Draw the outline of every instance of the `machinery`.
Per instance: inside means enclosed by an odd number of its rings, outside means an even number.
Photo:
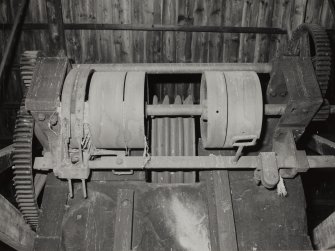
[[[294,34],[287,53],[270,63],[219,63],[197,64],[73,64],[66,58],[39,57],[35,60],[27,60],[32,79],[17,119],[14,141],[14,180],[18,205],[27,222],[35,229],[38,224],[39,210],[35,194],[42,189],[36,178],[40,172],[52,171],[57,178],[68,180],[69,196],[73,196],[73,181],[81,181],[83,197],[87,197],[86,183],[100,170],[108,171],[119,176],[141,174],[148,183],[193,183],[198,181],[199,172],[216,169],[221,170],[253,169],[256,181],[269,189],[275,188],[285,178],[291,178],[312,168],[335,168],[335,156],[307,155],[305,149],[297,149],[296,144],[312,121],[325,121],[335,111],[326,98],[331,66],[331,58],[327,34],[316,25],[303,25]],[[166,96],[159,97],[159,86],[166,78],[175,79],[173,85],[188,82],[184,79],[191,78],[192,82],[186,94],[177,93],[173,101]],[[32,157],[33,133],[43,148],[42,156]],[[314,42],[309,45],[316,48],[304,51],[306,38]],[[209,154],[211,149],[222,150],[220,155]]]

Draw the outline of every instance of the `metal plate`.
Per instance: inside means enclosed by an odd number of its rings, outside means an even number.
[[[92,75],[89,93],[89,109],[88,118],[93,144],[98,148],[127,148],[123,134],[123,114],[122,110],[123,104],[124,83],[126,75],[126,72],[97,72]]]
[[[144,99],[145,95],[144,93],[145,87],[144,89],[146,75],[145,72],[128,72],[126,76],[124,91],[123,115],[123,127],[124,139],[125,143],[128,148],[144,148],[145,144],[144,117]]]
[[[250,145],[255,143],[255,139],[259,138],[261,133],[263,116],[263,107],[262,92],[259,78],[255,72],[245,72],[242,71],[238,72],[223,72],[226,80],[228,101],[228,120],[226,140],[224,146],[226,148],[232,147],[238,144]]]
[[[224,77],[223,72],[218,72],[215,71],[211,72],[204,72],[202,76],[200,91],[200,97],[201,103],[205,108],[205,113],[201,116],[200,120],[201,132],[202,141],[205,148],[218,148],[223,147],[226,137],[227,119],[227,98],[226,81]]]

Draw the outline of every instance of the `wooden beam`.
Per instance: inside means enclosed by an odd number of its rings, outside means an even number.
[[[62,5],[62,1],[56,0],[47,0],[46,3],[47,14],[49,31],[50,39],[50,47],[49,56],[65,56],[66,54],[66,49],[65,36],[63,22]]]
[[[29,0],[22,0],[14,21],[9,38],[8,38],[5,50],[3,55],[2,58],[0,66],[0,89],[3,88],[3,80],[7,71],[7,68],[10,63],[15,46],[16,47],[19,36],[20,27],[22,24],[24,20],[29,2]]]
[[[29,226],[24,220],[20,212],[0,194],[0,240],[10,246],[17,250],[21,251],[27,251],[33,250],[34,241],[36,236],[35,232],[32,231]]]
[[[218,241],[220,250],[226,250],[237,251],[238,249],[236,235],[235,224],[232,204],[231,193],[228,171],[224,170],[225,171],[214,171],[213,173],[215,201],[216,201],[217,216],[218,232]]]
[[[171,25],[166,24],[162,25],[154,25],[132,24],[89,24],[77,23],[73,24],[67,23],[63,27],[68,30],[78,30],[76,29],[85,30],[126,30],[149,31],[172,31],[195,32],[217,32],[222,33],[220,32],[227,33],[254,33],[277,34],[286,34],[286,31],[280,28],[260,27],[245,27],[211,26],[193,26]]]
[[[332,14],[334,19],[335,19],[335,0],[328,0],[330,9],[331,9]]]
[[[0,150],[0,174],[6,170],[11,166],[11,155],[13,151],[13,145],[10,145]]]
[[[125,189],[118,190],[117,202],[116,217],[114,237],[114,244],[113,251],[130,251],[132,247],[131,248],[132,242],[132,236],[133,214],[134,190]]]
[[[333,142],[329,140],[318,135],[312,135],[312,137],[308,140],[307,145],[310,149],[321,155],[335,155],[335,142]]]
[[[313,243],[317,249],[318,250],[324,250],[331,249],[335,248],[335,212],[332,213],[332,214],[316,227],[313,231]]]

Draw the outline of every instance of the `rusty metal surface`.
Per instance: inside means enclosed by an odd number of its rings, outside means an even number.
[[[285,57],[279,59],[274,65],[274,72],[268,86],[267,95],[271,103],[286,103],[287,105],[284,113],[279,120],[273,136],[273,151],[281,158],[285,158],[288,156],[293,156],[297,165],[300,169],[307,168],[307,160],[296,148],[295,142],[299,140],[304,133],[306,128],[309,124],[319,109],[323,101],[320,90],[313,68],[312,61],[308,58],[301,59],[297,57]],[[297,174],[297,170],[280,170],[281,177],[293,177]],[[281,93],[286,95],[280,99],[273,97],[273,93]],[[300,74],[295,73],[300,72]]]
[[[59,106],[60,100],[60,95],[62,90],[63,82],[67,73],[68,69],[71,67],[68,58],[39,58],[37,62],[36,69],[33,76],[31,88],[29,90],[26,97],[26,107],[28,110],[39,111],[54,111]]]

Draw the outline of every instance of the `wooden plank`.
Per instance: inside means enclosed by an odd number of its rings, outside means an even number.
[[[208,62],[208,34],[202,32],[200,33],[193,33],[192,36],[192,41],[191,45],[192,51],[192,62]],[[207,9],[208,7],[205,0],[196,0],[195,2],[193,11],[194,25],[200,26],[208,24],[207,23]]]
[[[293,6],[292,10],[291,29],[293,31],[301,24],[304,22],[305,18],[306,10],[307,0],[295,0]]]
[[[292,1],[280,0],[278,1],[274,1],[273,11],[272,16],[272,27],[282,28],[286,28],[290,22],[291,14],[291,9]],[[286,34],[284,35],[277,35],[276,37],[272,37],[269,52],[269,59],[279,56],[281,54],[282,48],[286,48],[287,40],[287,36]]]
[[[6,170],[10,167],[11,167],[11,155],[13,151],[13,145],[10,145],[0,150],[0,174]]]
[[[145,51],[144,56],[145,57],[144,61],[147,62],[153,62],[154,55],[153,50],[154,50],[153,46],[154,42],[154,33],[155,32],[149,31],[145,33],[144,50]],[[143,3],[143,11],[146,13],[143,20],[144,24],[149,24],[153,25],[154,21],[154,4],[158,2],[159,1],[144,0]]]
[[[307,142],[307,146],[312,150],[321,155],[335,155],[335,143],[325,138],[318,135],[313,135]]]
[[[10,246],[17,250],[27,251],[33,250],[34,240],[36,236],[35,232],[32,231],[29,226],[24,220],[20,212],[0,194],[0,240]]]
[[[146,24],[124,24],[102,23],[87,23],[78,22],[74,23],[64,23],[64,30],[97,30],[138,31],[164,31],[187,32],[199,32],[222,33],[226,33],[237,34],[242,33],[247,34],[251,33],[270,34],[287,34],[286,30],[281,28],[263,27],[247,27],[231,26],[227,25],[223,26],[196,25],[168,25],[154,24],[150,25]],[[27,23],[22,26],[22,30],[44,30],[48,29],[48,23]],[[10,29],[13,25],[10,23],[0,23],[1,27],[6,30]],[[188,22],[192,22],[191,17],[187,17],[189,18]],[[329,32],[334,32],[334,30],[329,29]],[[192,3],[189,4],[192,6]]]
[[[214,171],[213,174],[214,182],[214,186],[215,200],[217,211],[218,236],[220,250],[227,250],[236,251],[238,250],[237,243],[235,226],[231,195],[231,191],[230,187],[228,171]]]
[[[304,21],[305,23],[309,23],[320,24],[321,17],[322,11],[323,2],[326,2],[327,0],[326,1],[314,0],[310,0],[307,2],[306,9],[305,19]]]
[[[169,31],[165,31],[167,32],[163,32],[163,45],[162,49],[163,55],[163,62],[172,63],[176,62],[176,38],[174,33]],[[175,2],[177,1],[171,0],[165,0],[167,1],[163,1],[162,18],[162,24],[164,25],[168,25],[175,24],[177,21],[176,14],[176,9]]]
[[[129,189],[118,189],[117,200],[116,219],[115,223],[114,242],[113,251],[128,251],[132,249],[132,236],[133,214],[134,190]]]
[[[254,63],[261,62],[268,62],[269,60],[268,56],[269,54],[269,35],[261,34],[256,34],[255,47],[255,49],[253,61]],[[274,2],[273,0],[263,0],[265,1],[260,1],[258,13],[257,26],[260,27],[271,27],[272,25],[271,19],[273,10],[273,6]]]
[[[313,231],[313,243],[315,246],[317,250],[324,250],[331,249],[335,248],[335,212],[334,212],[326,219],[316,227]]]
[[[53,251],[60,250],[61,245],[62,225],[63,217],[67,209],[68,189],[67,182],[61,181],[52,174],[48,174],[46,185],[44,189],[43,199],[41,207],[41,214],[39,218],[39,222],[38,235],[35,242],[35,250],[38,251],[46,250]]]
[[[49,55],[52,56],[65,56],[66,54],[66,49],[65,36],[63,24],[63,20],[62,3],[58,0],[46,0],[46,9],[48,20],[49,27],[50,45]]]
[[[145,62],[145,48],[146,32],[137,31],[133,31],[132,33],[132,37],[133,41],[132,40],[133,54],[133,62],[136,63],[141,63]],[[144,11],[146,8],[142,1],[134,0],[132,2],[132,23],[139,24],[143,24],[146,13]]]
[[[244,34],[240,34],[240,39],[238,54],[238,62],[245,62],[244,55],[244,46],[246,43],[246,35]],[[241,22],[241,26],[244,27],[247,25],[247,15],[250,3],[249,4],[249,0],[244,0],[243,4],[242,17]]]
[[[209,36],[209,41],[208,46],[209,54],[208,61],[211,62],[221,62],[222,60],[222,43],[223,41],[222,34],[218,33],[210,33]],[[222,1],[220,0],[210,0],[209,2],[208,15],[208,24],[210,25],[221,26],[222,24]]]

